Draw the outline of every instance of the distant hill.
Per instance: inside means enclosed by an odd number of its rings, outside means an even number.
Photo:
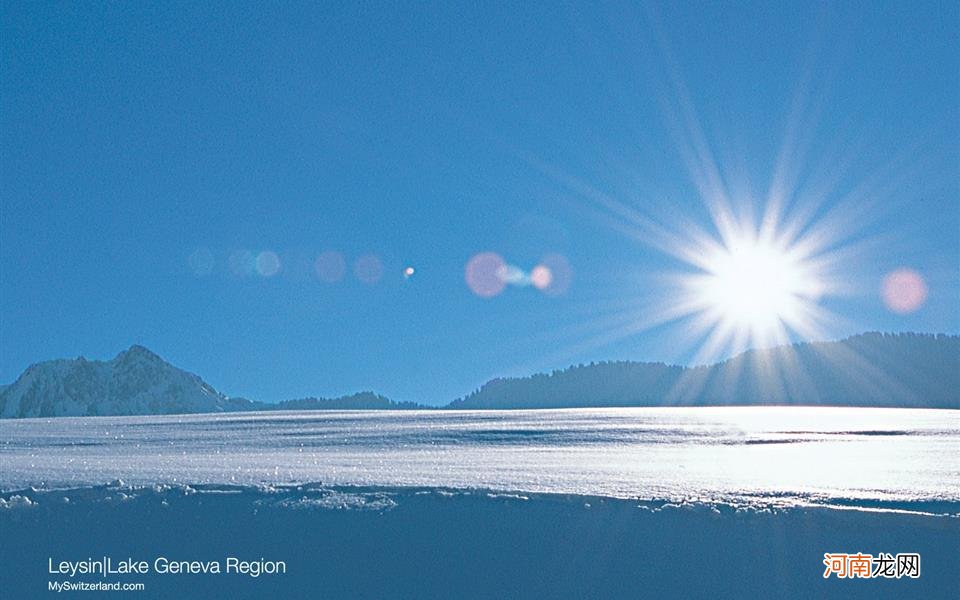
[[[282,410],[353,410],[422,409],[428,407],[412,402],[396,402],[373,392],[363,392],[355,394],[332,399],[324,398],[308,398],[282,401],[276,404],[269,405],[263,404],[265,409]]]
[[[960,336],[868,333],[836,342],[803,343],[763,350],[753,350],[715,365],[690,368],[659,363],[603,362],[522,378],[496,378],[471,394],[446,406],[451,409],[499,409],[711,405],[792,405],[960,408]],[[48,361],[31,365],[14,383],[0,387],[0,418],[199,413],[263,410],[325,410],[414,409],[426,407],[410,402],[398,403],[370,391],[337,398],[303,398],[274,404],[224,396],[196,375],[177,369],[144,347],[135,345],[108,361],[91,361],[84,358]]]
[[[522,378],[494,379],[471,394],[450,404],[451,409],[490,409],[686,405],[787,405],[960,408],[960,336],[917,334],[891,334],[867,333],[836,342],[804,343],[764,350],[753,350],[715,365],[691,368],[654,363],[610,362],[582,365],[551,373]]]

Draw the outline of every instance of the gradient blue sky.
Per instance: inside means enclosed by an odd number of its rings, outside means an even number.
[[[710,229],[708,207],[694,183],[684,149],[703,141],[738,205],[761,205],[783,156],[792,192],[822,190],[821,216],[841,206],[837,246],[855,248],[837,267],[849,290],[819,302],[839,317],[826,333],[834,339],[865,330],[957,332],[960,300],[960,97],[957,3],[728,3],[726,8],[695,2],[664,5],[520,3],[361,4],[163,3],[3,3],[0,15],[0,291],[0,381],[11,382],[31,362],[60,357],[108,358],[135,342],[200,375],[224,393],[271,401],[372,389],[400,400],[442,402],[466,393],[488,379],[604,359],[691,361],[698,348],[682,321],[632,329],[671,300],[656,274],[682,267],[601,206],[605,201],[661,223],[693,222]],[[565,255],[574,276],[566,293],[551,297],[532,287],[512,287],[488,300],[473,295],[463,279],[466,261],[481,251],[494,251],[526,271],[551,252]],[[879,293],[885,273],[909,266],[925,277],[930,293],[921,309],[903,316],[886,309]],[[282,266],[274,277],[238,276],[230,268],[231,253],[276,251]],[[349,272],[339,283],[318,280],[311,264],[326,249],[343,253]],[[354,259],[372,252],[382,259],[385,274],[376,284],[363,284],[350,273]],[[214,258],[210,273],[197,275],[189,258],[201,247]]]

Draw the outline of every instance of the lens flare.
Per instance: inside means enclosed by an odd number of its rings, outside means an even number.
[[[918,272],[907,268],[901,268],[890,273],[884,278],[882,293],[885,304],[891,311],[901,314],[906,314],[917,311],[925,302],[928,290],[925,280]]]
[[[468,286],[474,294],[482,298],[491,298],[501,293],[507,284],[506,280],[502,277],[502,273],[507,267],[503,257],[493,252],[485,252],[474,255],[468,262],[465,269],[465,279]]]
[[[552,282],[553,278],[553,274],[549,267],[541,264],[533,268],[530,274],[530,280],[534,287],[540,290],[544,290],[548,288]]]
[[[281,267],[281,262],[279,256],[273,251],[266,250],[259,253],[256,258],[256,262],[255,266],[257,273],[264,277],[272,277],[280,271]]]
[[[497,271],[496,275],[508,285],[520,287],[524,287],[530,284],[528,275],[518,266],[509,264],[505,264]]]

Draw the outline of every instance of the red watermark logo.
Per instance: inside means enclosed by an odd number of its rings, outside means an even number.
[[[914,578],[920,578],[920,553],[899,553],[895,555],[887,553],[880,553],[875,555],[858,552],[854,554],[842,553],[824,553],[823,563],[826,567],[823,573],[824,579],[834,575],[838,578]]]

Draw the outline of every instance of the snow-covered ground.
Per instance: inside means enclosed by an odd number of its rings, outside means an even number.
[[[314,412],[0,421],[0,589],[16,599],[45,596],[49,581],[112,581],[145,583],[137,597],[315,598],[724,597],[955,598],[960,537],[960,415],[955,411],[794,408],[681,408],[484,412]],[[106,556],[112,559],[214,561],[284,561],[287,573],[254,577],[238,574],[68,576],[49,574],[49,561],[80,561]],[[919,579],[823,579],[823,553],[920,553],[923,573]]]
[[[344,485],[419,486],[486,489],[739,504],[798,504],[830,502],[868,506],[880,503],[930,505],[960,502],[960,479],[956,457],[960,455],[960,411],[839,408],[632,408],[523,411],[397,411],[242,413],[207,415],[0,420],[0,490],[34,487],[77,487],[119,480],[136,485],[217,483],[258,485],[315,482]]]

